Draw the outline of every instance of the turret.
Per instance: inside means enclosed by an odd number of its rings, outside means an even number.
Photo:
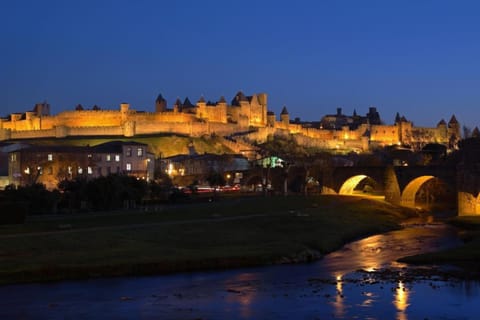
[[[460,130],[460,125],[457,120],[454,114],[452,116],[449,122],[448,121],[448,126],[447,130],[449,139],[449,148],[454,149],[458,148],[458,141],[459,141],[461,137]]]
[[[401,118],[399,113],[397,112],[396,114],[394,123],[397,124],[401,122]]]
[[[155,102],[155,110],[157,113],[160,112],[165,112],[167,108],[167,101],[163,98],[162,94],[159,94]]]
[[[207,117],[206,112],[206,102],[203,96],[202,95],[198,101],[197,100],[196,107],[196,113],[199,118],[205,118]]]
[[[174,112],[178,112],[182,111],[182,103],[180,99],[178,98],[177,98],[173,106],[173,110]]]
[[[280,117],[281,122],[288,125],[290,121],[289,114],[287,109],[286,106],[284,106],[281,112]]]

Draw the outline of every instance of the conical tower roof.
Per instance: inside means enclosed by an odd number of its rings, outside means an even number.
[[[456,115],[452,115],[451,120],[450,118],[449,124],[458,124],[458,122],[455,116]]]

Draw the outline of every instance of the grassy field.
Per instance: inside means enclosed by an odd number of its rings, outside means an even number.
[[[480,216],[461,216],[452,219],[449,223],[462,229],[462,236],[465,242],[463,246],[438,252],[429,253],[402,258],[401,261],[414,264],[435,264],[439,265],[444,264],[456,265],[462,267],[466,272],[477,273],[477,278],[480,270]]]
[[[227,268],[309,260],[318,258],[323,254],[337,249],[347,242],[368,235],[398,228],[398,223],[412,214],[386,203],[354,197],[326,196],[311,197],[256,197],[231,199],[212,202],[158,208],[154,211],[144,212],[116,212],[57,217],[56,216],[30,218],[25,225],[0,227],[0,283],[7,283],[74,279],[107,276],[153,274],[219,268]]]

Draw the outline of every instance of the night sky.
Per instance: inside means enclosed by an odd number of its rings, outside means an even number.
[[[376,106],[385,122],[391,124],[397,111],[419,126],[434,126],[442,118],[448,121],[453,112],[462,125],[480,126],[480,6],[477,1],[393,1],[343,0],[319,1],[248,1],[207,0],[177,1],[101,1],[43,1],[1,0],[0,5],[0,102],[1,117],[10,113],[31,110],[36,102],[49,101],[54,114],[80,104],[89,109],[95,104],[105,109],[117,109],[120,102],[128,102],[136,110],[153,111],[155,97],[161,92],[171,107],[175,99],[189,97],[193,103],[202,95],[208,100],[217,100],[223,94],[229,102],[239,89],[248,94],[263,92],[269,93],[269,109],[279,114],[283,105],[287,106],[291,116],[307,120],[319,120],[325,113],[335,113],[337,107],[342,107],[345,113],[365,114],[370,106]]]

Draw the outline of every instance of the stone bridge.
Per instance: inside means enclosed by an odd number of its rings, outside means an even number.
[[[418,207],[417,200],[422,196],[426,201],[439,202],[448,203],[450,209],[457,210],[458,215],[480,214],[480,138],[472,138],[461,141],[457,155],[451,165],[421,166],[378,166],[364,167],[354,166],[326,168],[314,178],[319,180],[322,194],[340,194],[349,195],[362,192],[367,185],[370,195],[372,190],[375,195],[384,196],[386,201],[412,208]],[[251,170],[244,178],[243,182],[253,184],[268,180],[274,185],[276,190],[283,190],[284,181],[288,180],[289,187],[292,181],[305,181],[305,171],[300,168],[292,168],[287,172],[282,168],[267,169],[257,168]],[[444,193],[430,194],[439,190]],[[431,188],[425,188],[430,184]]]
[[[358,186],[366,181],[374,190],[375,194],[384,195],[386,201],[412,208],[416,208],[416,197],[422,186],[429,181],[434,179],[438,180],[451,191],[456,191],[456,178],[457,174],[455,166],[387,166],[378,166],[374,167],[337,167],[332,169],[323,180],[322,192],[326,194],[338,194],[351,195],[358,191]]]

